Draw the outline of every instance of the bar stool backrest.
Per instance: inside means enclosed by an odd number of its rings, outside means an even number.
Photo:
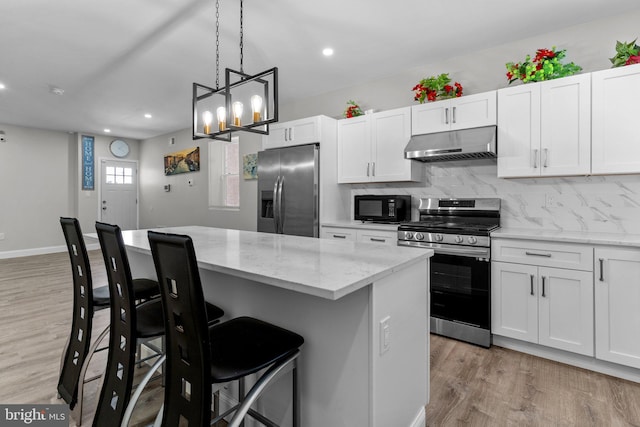
[[[76,218],[61,217],[60,221],[65,239],[71,264],[73,283],[73,314],[70,339],[64,357],[57,389],[61,397],[73,408],[77,402],[78,390],[81,370],[88,353],[91,339],[92,321],[94,313],[92,279],[89,259],[79,223]]]
[[[132,387],[135,360],[136,338],[136,312],[130,267],[120,229],[117,225],[113,225],[96,222],[96,228],[107,272],[110,298],[111,313],[110,318],[109,349],[106,369],[93,424],[94,427],[119,425],[129,401]]]
[[[174,426],[183,425],[186,420],[189,426],[197,426],[208,425],[211,415],[210,346],[205,303],[193,242],[189,236],[162,233],[149,231],[148,234],[163,301],[166,339],[166,382],[163,421],[163,426]]]

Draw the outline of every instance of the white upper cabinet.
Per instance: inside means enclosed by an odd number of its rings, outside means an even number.
[[[592,130],[593,134],[592,169],[592,174],[607,174],[640,173],[640,133],[638,129],[638,120],[640,113],[640,65],[631,65],[592,73]]]
[[[404,159],[404,150],[411,136],[411,107],[406,107],[338,121],[338,183],[420,181],[418,165],[415,161]]]
[[[590,108],[591,102],[590,73],[537,83],[532,83],[498,90],[498,177],[521,177],[585,175],[591,172],[591,155]]]
[[[320,127],[321,116],[313,116],[307,118],[285,122],[279,122],[269,126],[269,135],[263,136],[263,149],[275,148],[289,146],[306,144],[319,142],[321,138],[321,125]]]
[[[421,104],[412,106],[411,118],[412,122],[411,135],[415,135],[491,125],[495,125],[497,112],[496,103],[496,90],[483,93]]]

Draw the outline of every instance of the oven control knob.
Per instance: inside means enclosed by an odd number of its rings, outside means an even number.
[[[468,243],[471,244],[476,244],[477,242],[477,238],[475,236],[472,236],[468,237]]]
[[[436,234],[435,236],[435,240],[439,242],[442,241],[443,241],[443,237],[442,234]]]
[[[409,232],[406,232],[405,235],[405,239],[409,239],[409,240],[413,238],[413,233]]]
[[[455,243],[461,243],[463,242],[463,238],[460,236],[456,236],[455,239]]]
[[[416,241],[417,240],[422,240],[424,239],[424,235],[423,234],[418,232],[418,233],[415,234]]]

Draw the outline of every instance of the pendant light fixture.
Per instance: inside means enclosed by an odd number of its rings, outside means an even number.
[[[193,95],[192,99],[193,115],[193,139],[209,138],[226,141],[231,141],[232,133],[236,131],[244,131],[262,134],[269,134],[269,123],[278,122],[278,108],[277,67],[252,75],[245,73],[243,67],[243,0],[240,0],[240,71],[225,68],[225,84],[220,88],[219,80],[220,76],[219,27],[219,0],[216,0],[216,79],[215,88],[193,82]]]

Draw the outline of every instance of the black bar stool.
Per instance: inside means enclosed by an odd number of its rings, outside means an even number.
[[[76,218],[61,217],[60,221],[70,259],[73,283],[73,312],[71,330],[67,343],[61,357],[60,372],[57,390],[60,397],[69,405],[72,415],[79,427],[81,425],[83,404],[84,384],[100,378],[100,374],[91,378],[86,378],[86,371],[95,352],[106,348],[99,348],[100,343],[109,331],[107,326],[91,345],[94,312],[109,307],[109,291],[107,286],[93,287],[90,262],[79,222]],[[159,296],[159,287],[157,281],[148,279],[134,279],[133,284],[136,300],[145,300]]]
[[[164,336],[165,328],[161,299],[157,298],[135,305],[130,266],[119,226],[97,222],[96,227],[109,282],[111,313],[109,348],[107,366],[93,423],[93,427],[109,427],[119,425],[124,420],[128,423],[125,413],[131,414],[137,398],[130,403],[135,364],[136,344],[140,341],[146,341]],[[205,309],[205,323],[216,322],[224,313],[221,308],[208,303]],[[136,392],[141,391],[151,377],[150,376],[138,384]],[[158,348],[157,357],[162,356],[162,350]]]
[[[162,419],[162,426],[177,426],[186,423],[190,426],[206,426],[234,412],[228,427],[240,426],[247,414],[269,427],[276,424],[250,408],[267,385],[282,373],[291,367],[293,386],[293,426],[299,426],[299,400],[297,382],[297,361],[304,339],[300,335],[268,323],[249,317],[240,317],[209,327],[206,321],[205,302],[193,242],[189,236],[148,231],[148,235],[161,290],[166,328],[166,383]],[[241,393],[240,404],[211,421],[212,384],[229,382],[239,380]],[[246,396],[242,393],[244,377],[266,369]]]

